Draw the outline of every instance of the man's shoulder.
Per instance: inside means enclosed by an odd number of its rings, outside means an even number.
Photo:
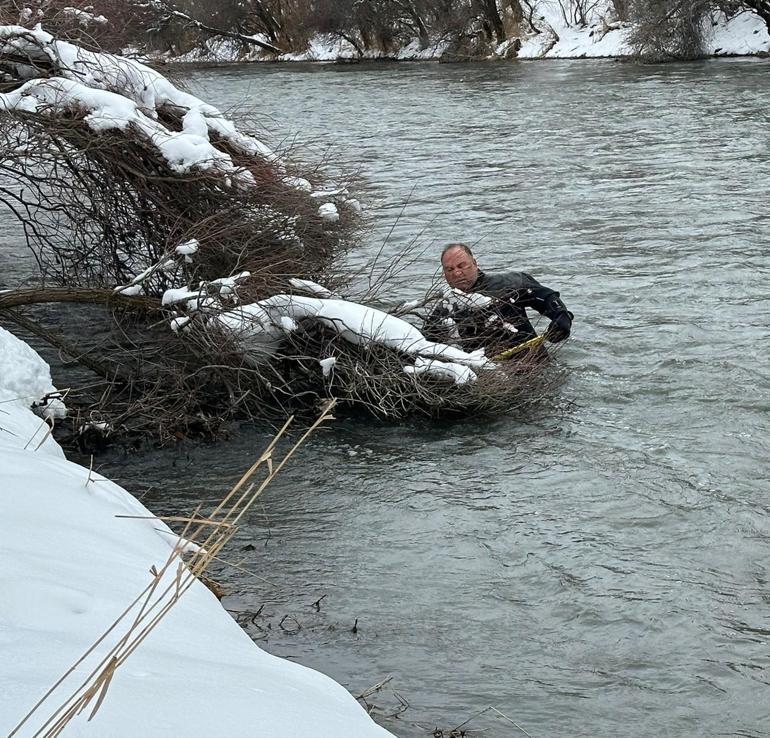
[[[532,278],[524,272],[510,271],[511,272],[491,273],[484,273],[475,286],[479,292],[486,293],[491,293],[506,292],[512,290],[518,290],[526,286]]]

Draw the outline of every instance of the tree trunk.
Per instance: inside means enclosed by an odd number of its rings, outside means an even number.
[[[508,4],[510,19],[512,23],[519,24],[524,20],[524,14],[523,10],[521,6],[520,0],[509,0]]]
[[[613,5],[617,16],[619,20],[624,22],[628,20],[629,14],[628,4],[628,0],[613,0]]]
[[[174,5],[166,0],[159,0],[158,7],[167,13],[168,17],[172,17],[208,34],[222,36],[235,39],[247,44],[251,44],[275,54],[282,54],[283,50],[272,44],[264,42],[243,34],[210,26],[176,9]],[[266,12],[264,16],[259,12],[265,13],[260,4],[257,10],[258,17],[265,22],[267,33],[272,38],[273,34],[269,32],[272,27],[269,22],[272,17]]]
[[[403,2],[399,0],[396,0],[396,5],[406,13],[413,22],[418,33],[421,48],[423,49],[427,47],[429,43],[429,35],[426,27],[420,15],[416,10],[411,2]]]
[[[502,20],[498,10],[496,0],[481,0],[480,4],[482,13],[484,20],[488,23],[492,30],[497,44],[501,44],[506,40],[506,36]]]

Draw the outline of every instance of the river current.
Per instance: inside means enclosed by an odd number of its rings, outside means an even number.
[[[770,513],[768,454],[770,447],[770,268],[767,199],[770,180],[770,68],[765,60],[724,60],[684,65],[644,66],[607,61],[488,64],[267,65],[198,70],[184,74],[190,89],[223,108],[247,107],[269,131],[271,143],[292,141],[311,160],[329,154],[337,166],[360,174],[373,229],[350,260],[361,263],[382,247],[387,262],[414,240],[428,249],[406,271],[395,296],[410,297],[434,277],[441,244],[459,240],[473,244],[483,270],[523,269],[557,290],[575,315],[573,335],[556,359],[566,378],[538,413],[446,424],[338,421],[311,439],[266,492],[227,557],[267,581],[225,566],[214,575],[229,591],[225,603],[266,650],[324,671],[357,694],[388,676],[393,678],[368,700],[383,711],[376,719],[401,738],[414,738],[460,726],[490,737],[517,736],[770,736]],[[217,498],[250,465],[269,435],[244,428],[236,438],[221,445],[106,459],[99,470],[138,494],[157,513],[190,512],[199,500]]]

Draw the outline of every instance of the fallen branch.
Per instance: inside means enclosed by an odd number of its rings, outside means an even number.
[[[159,1],[154,4],[162,9],[169,17],[173,17],[182,21],[187,25],[215,36],[221,36],[238,40],[244,43],[251,44],[275,54],[282,54],[286,52],[274,45],[254,37],[223,29],[210,26],[173,7],[168,3]]]
[[[102,288],[78,288],[65,287],[61,288],[49,288],[12,290],[0,292],[0,311],[25,305],[59,303],[72,303],[118,305],[139,309],[148,313],[161,311],[161,302],[158,298],[143,296],[132,296],[123,294],[114,290]]]
[[[58,350],[68,355],[78,363],[110,382],[118,381],[126,384],[133,376],[116,363],[101,361],[92,357],[84,350],[69,342],[61,336],[43,327],[38,323],[22,315],[15,310],[3,309],[3,315],[32,334],[36,335]]]

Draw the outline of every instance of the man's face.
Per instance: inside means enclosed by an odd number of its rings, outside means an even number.
[[[450,287],[459,289],[465,292],[469,291],[478,278],[478,267],[475,259],[470,256],[461,248],[452,248],[445,253],[442,259],[443,274]]]

